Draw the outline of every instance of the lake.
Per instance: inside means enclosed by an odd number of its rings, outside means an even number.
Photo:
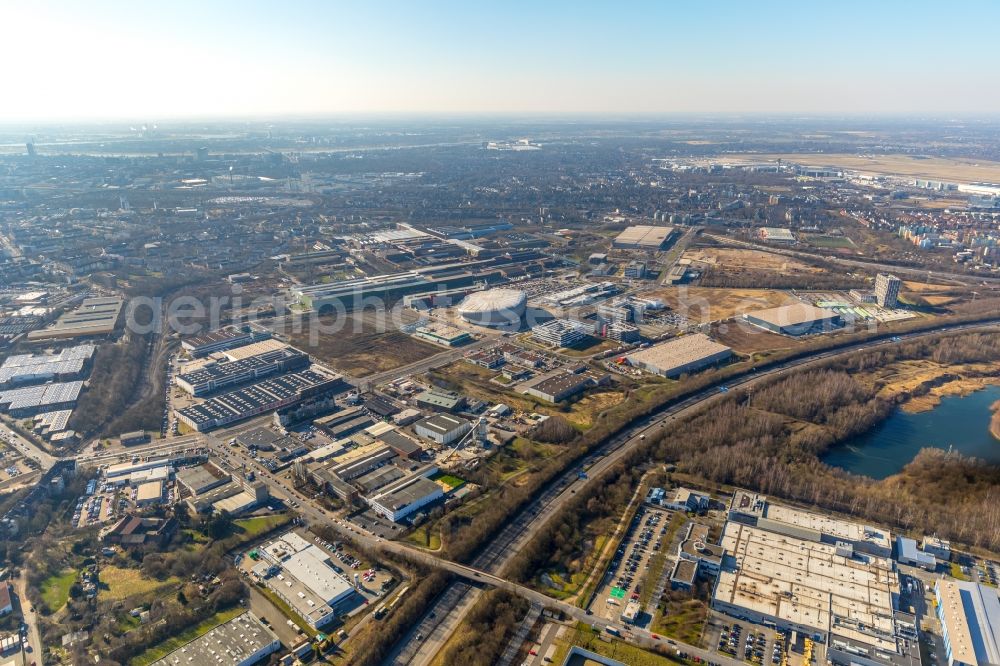
[[[898,472],[917,455],[920,449],[930,447],[955,450],[967,456],[972,456],[1000,465],[1000,442],[989,433],[992,404],[1000,399],[1000,386],[988,386],[965,396],[945,396],[934,409],[918,413],[910,413],[897,409],[882,423],[866,433],[832,449],[821,459],[827,464],[877,479],[882,479]]]

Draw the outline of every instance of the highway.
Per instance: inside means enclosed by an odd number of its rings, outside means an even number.
[[[379,550],[455,574],[460,579],[449,584],[417,625],[399,639],[389,664],[424,664],[436,654],[458,626],[485,586],[501,587],[536,603],[561,610],[574,619],[590,623],[601,629],[608,624],[607,620],[589,615],[585,610],[504,579],[504,569],[523,544],[531,540],[572,497],[592,483],[600,483],[600,477],[649,436],[665,430],[670,422],[704,408],[726,397],[715,384],[633,423],[590,454],[565,470],[536,498],[519,511],[504,528],[482,548],[469,565],[453,562],[401,542],[384,540],[313,504],[311,500],[294,489],[288,479],[263,470],[245,451],[225,444],[234,434],[260,425],[265,416],[216,433],[186,436],[145,446],[80,456],[79,462],[98,463],[117,462],[120,456],[149,453],[179,446],[207,446],[237,470],[244,464],[267,483],[273,496],[288,503],[296,502],[295,510],[309,523],[330,525],[350,540],[370,549]],[[725,380],[729,388],[751,385],[790,370],[805,369],[829,359],[862,350],[895,344],[891,337],[874,341],[865,341],[798,359],[784,361]],[[930,331],[901,334],[898,339],[906,340],[936,335],[940,333],[995,328],[999,319],[986,322],[946,326]],[[666,641],[640,629],[633,629],[623,638],[643,647],[661,645]],[[710,659],[725,666],[735,666],[736,662],[713,653]],[[690,654],[708,657],[708,653],[693,646],[679,645]],[[586,478],[579,476],[585,465],[589,465]]]
[[[553,515],[560,510],[573,495],[595,481],[650,434],[659,431],[672,421],[701,409],[724,397],[717,386],[711,386],[667,407],[636,423],[608,441],[585,459],[597,461],[587,470],[587,478],[578,478],[586,462],[581,461],[565,470],[539,497],[524,507],[498,535],[487,544],[473,561],[474,568],[482,575],[498,576],[522,544],[534,537]],[[429,661],[440,648],[471,606],[464,595],[456,594],[449,588],[431,607],[416,627],[398,641],[391,663],[420,665]],[[896,344],[890,337],[880,340],[863,342],[797,359],[787,361],[729,380],[726,385],[730,387],[748,386],[793,369],[805,369],[836,356],[845,355],[865,349]],[[898,339],[905,340],[935,335],[944,331],[953,332],[996,327],[997,319],[986,323],[960,324],[929,331],[898,335]],[[448,635],[441,635],[440,627],[449,627]],[[478,590],[472,589],[466,594],[478,595]],[[455,582],[452,586],[466,584]]]

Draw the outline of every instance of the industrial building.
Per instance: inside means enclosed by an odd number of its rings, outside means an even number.
[[[253,568],[253,574],[261,580],[313,628],[321,628],[337,617],[337,607],[351,600],[356,591],[349,581],[331,567],[328,554],[296,533],[289,532],[256,551],[259,562]]]
[[[703,333],[695,333],[657,344],[629,355],[625,357],[629,365],[640,368],[648,372],[670,378],[675,378],[728,360],[733,354],[732,349],[714,341]]]
[[[544,323],[531,327],[532,337],[535,341],[556,348],[566,348],[575,346],[587,338],[586,328],[579,323],[569,319],[553,319]]]
[[[997,666],[1000,662],[1000,601],[996,589],[980,583],[962,582],[942,578],[935,582],[936,614],[941,622],[942,638],[948,661],[948,666]]]
[[[288,348],[288,344],[272,338],[268,338],[262,340],[223,350],[218,351],[213,353],[221,356],[230,361],[237,361],[242,359]]]
[[[223,362],[210,361],[195,371],[178,375],[175,381],[177,386],[194,396],[198,397],[227,388],[232,387],[275,374],[302,369],[310,365],[309,355],[293,348],[286,347],[253,356],[249,356],[238,360]]]
[[[922,548],[924,552],[929,553],[942,560],[946,561],[950,560],[951,554],[950,542],[939,538],[935,536],[925,536],[922,541]]]
[[[179,419],[196,431],[203,432],[260,414],[288,406],[319,395],[343,391],[346,386],[341,376],[324,374],[312,369],[309,369],[273,378],[211,398],[201,403],[183,408],[175,411]]]
[[[56,381],[64,381],[80,378],[88,367],[96,349],[94,345],[86,344],[64,349],[57,354],[47,355],[26,354],[9,356],[0,367],[0,387],[21,386]]]
[[[835,311],[817,307],[802,302],[789,305],[776,307],[744,314],[744,318],[748,323],[772,332],[790,336],[797,336],[827,332],[843,324],[841,318]]]
[[[456,392],[437,388],[432,388],[419,394],[414,398],[417,406],[422,409],[438,412],[454,412],[460,410],[465,404],[465,398]]]
[[[688,526],[686,534],[677,548],[677,560],[687,560],[695,565],[695,576],[702,573],[714,576],[720,572],[723,559],[725,555],[725,550],[721,545],[708,543],[710,529],[708,525],[692,522]]]
[[[473,340],[471,334],[455,327],[432,323],[424,326],[417,327],[414,331],[413,336],[437,344],[449,347],[461,346],[470,342]]]
[[[758,233],[761,240],[771,242],[794,243],[796,239],[793,233],[788,228],[768,227],[761,227]]]
[[[518,328],[526,310],[527,297],[524,291],[512,289],[495,288],[483,291],[473,292],[460,303],[457,309],[459,314],[465,321],[478,325],[490,327],[505,327]]]
[[[398,483],[379,495],[372,497],[368,501],[373,510],[386,518],[395,522],[399,522],[421,508],[443,497],[444,493],[442,488],[437,484],[423,476],[417,476]]]
[[[257,617],[250,612],[245,612],[231,620],[215,627],[203,635],[185,644],[162,659],[153,662],[152,666],[191,666],[195,664],[226,664],[226,666],[251,666],[260,662],[281,649],[281,643],[277,635]]]
[[[12,416],[18,418],[32,416],[40,413],[74,408],[83,386],[83,381],[76,381],[56,383],[12,389],[0,391],[0,411],[7,411]]]
[[[892,557],[892,534],[887,530],[783,505],[770,503],[766,496],[739,489],[734,495],[729,508],[729,519],[758,527],[769,531],[794,537],[834,545],[847,546],[858,552],[884,558]]]
[[[709,495],[681,487],[678,487],[671,495],[660,500],[659,504],[672,510],[679,511],[699,513],[708,509],[711,501]]]
[[[33,422],[32,429],[33,432],[47,439],[59,433],[67,431],[69,419],[72,413],[72,410],[65,409],[39,413],[32,418]]]
[[[878,305],[882,307],[891,309],[897,307],[898,303],[898,297],[902,281],[894,275],[882,273],[878,273],[875,282],[875,298]]]
[[[635,225],[627,228],[616,237],[613,242],[613,247],[621,249],[658,250],[662,249],[673,234],[675,228],[668,226]]]
[[[53,325],[41,330],[31,331],[27,337],[31,341],[101,336],[109,335],[114,331],[117,325],[124,301],[117,297],[95,297],[84,299],[78,308],[61,316]]]
[[[638,342],[641,338],[641,332],[639,328],[631,324],[615,322],[611,322],[600,326],[598,333],[605,338],[625,343],[633,343]]]
[[[376,297],[389,300],[419,293],[424,296],[416,299],[420,301],[433,300],[437,292],[446,292],[483,283],[495,283],[556,265],[557,261],[535,250],[521,250],[478,260],[441,264],[393,274],[354,278],[323,284],[291,287],[291,296],[305,307],[320,311],[337,308],[349,311],[364,306],[367,297]],[[449,250],[465,255],[471,248],[450,244],[435,246],[435,253],[442,253]]]
[[[826,644],[828,660],[836,664],[860,664],[867,666],[920,663],[915,617],[897,610],[895,605],[900,593],[899,579],[890,559],[868,555],[859,557],[848,547],[813,541],[774,532],[729,520],[724,529],[721,545],[734,562],[719,572],[711,604],[715,610],[752,622],[797,632]]]
[[[645,279],[647,275],[647,268],[645,263],[640,261],[630,261],[625,267],[623,271],[623,277],[633,279]]]
[[[191,496],[199,496],[230,482],[232,476],[210,461],[200,465],[181,468],[176,473],[175,477],[179,486]]]
[[[183,340],[181,345],[192,357],[197,358],[228,349],[234,348],[269,339],[271,335],[270,331],[253,329],[249,327],[240,328],[230,327]]]
[[[459,439],[472,429],[472,424],[467,420],[447,414],[436,414],[417,422],[414,426],[415,433],[420,436],[442,445],[447,445]]]
[[[934,571],[937,566],[937,559],[933,554],[927,553],[918,549],[916,541],[907,537],[899,536],[896,540],[896,560],[902,564],[922,568],[929,571]]]
[[[135,503],[137,507],[141,507],[159,504],[163,502],[164,496],[164,485],[163,481],[157,480],[152,481],[148,481],[139,485],[136,490]]]
[[[557,403],[570,398],[590,388],[597,386],[600,382],[591,373],[577,373],[561,370],[550,375],[542,377],[539,381],[524,388],[523,393],[537,397],[552,403]],[[602,382],[606,378],[601,378]]]

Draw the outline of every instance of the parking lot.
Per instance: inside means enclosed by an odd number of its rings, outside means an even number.
[[[821,647],[805,637],[797,637],[798,645],[793,647],[790,643],[791,636],[790,632],[764,627],[741,621],[736,621],[726,616],[714,614],[705,631],[706,638],[718,652],[728,657],[747,662],[756,666],[803,666],[811,661],[822,663],[818,655]]]
[[[77,502],[73,517],[73,524],[78,527],[87,527],[111,520],[118,511],[124,510],[126,503],[125,497],[121,496],[116,500],[117,493],[112,491],[91,496],[80,497]]]
[[[640,600],[644,586],[651,585],[655,586],[657,581],[647,580],[650,564],[653,557],[669,545],[664,542],[672,513],[668,510],[641,505],[630,523],[626,534],[618,548],[595,596],[591,610],[597,615],[616,622],[620,622],[620,616],[628,602]],[[635,623],[642,626],[650,619],[642,614]]]

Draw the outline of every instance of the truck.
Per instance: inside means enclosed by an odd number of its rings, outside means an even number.
[[[606,632],[611,635],[621,637],[621,631],[618,627],[612,626],[608,626],[604,628]]]

